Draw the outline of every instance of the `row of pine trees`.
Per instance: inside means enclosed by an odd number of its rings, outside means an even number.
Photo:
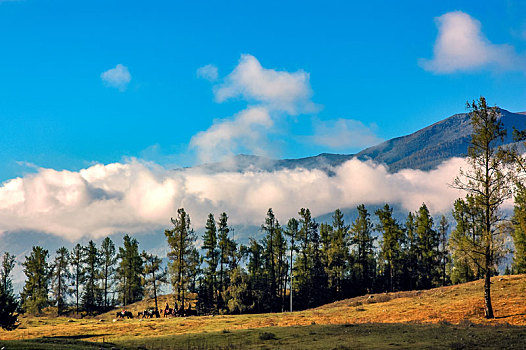
[[[480,235],[482,214],[471,196],[454,202],[453,216],[456,222],[455,229],[449,234],[449,224],[443,215],[436,224],[424,203],[416,213],[409,213],[404,223],[398,222],[393,215],[393,209],[387,204],[374,212],[375,222],[364,205],[357,206],[358,217],[351,223],[346,223],[343,213],[337,208],[330,223],[316,223],[309,209],[303,208],[284,225],[279,223],[272,209],[268,210],[262,229],[262,240],[251,239],[247,245],[238,244],[233,237],[227,214],[223,212],[217,219],[210,213],[205,226],[201,248],[195,245],[197,237],[192,228],[189,215],[184,209],[179,209],[172,228],[164,231],[169,248],[167,265],[162,258],[139,250],[139,242],[126,234],[119,250],[108,236],[98,248],[92,240],[85,247],[78,244],[71,250],[62,247],[55,252],[53,259],[49,261],[49,252],[36,245],[22,264],[26,279],[20,298],[21,312],[40,313],[46,306],[56,306],[58,314],[69,312],[97,313],[108,310],[116,305],[127,305],[152,296],[158,309],[157,295],[162,285],[168,283],[173,287],[175,304],[186,309],[193,305],[200,314],[272,312],[309,308],[340,299],[376,292],[424,289],[474,280],[482,277],[482,260],[464,248],[465,240],[476,241]],[[514,263],[509,273],[526,273],[526,191],[523,187],[517,194],[512,224],[501,229],[511,231],[515,246]],[[0,303],[17,305],[18,301],[14,298],[10,279],[15,257],[5,252],[0,272]],[[503,245],[494,252],[503,256],[507,252]]]

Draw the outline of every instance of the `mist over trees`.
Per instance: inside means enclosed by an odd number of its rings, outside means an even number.
[[[317,222],[308,208],[300,208],[295,216],[286,220],[286,226],[279,222],[273,209],[269,208],[258,232],[244,245],[236,241],[227,213],[209,214],[200,240],[192,227],[189,213],[180,207],[175,218],[171,218],[172,227],[164,231],[168,252],[164,257],[140,250],[138,240],[126,234],[118,248],[108,236],[98,247],[92,240],[85,246],[78,244],[70,251],[63,247],[56,251],[50,261],[48,250],[35,246],[22,264],[26,278],[19,302],[13,294],[10,276],[15,260],[9,253],[4,254],[0,276],[0,318],[10,321],[0,326],[7,329],[15,327],[17,311],[39,314],[48,306],[56,307],[56,314],[68,312],[91,314],[107,311],[118,305],[123,307],[147,297],[153,298],[155,309],[159,309],[157,298],[162,286],[171,285],[174,296],[173,307],[181,314],[190,314],[190,309],[199,314],[250,313],[291,311],[314,307],[333,301],[369,293],[424,289],[484,279],[485,316],[493,318],[490,277],[498,274],[497,264],[507,251],[504,246],[505,238],[510,234],[514,243],[513,264],[507,267],[507,273],[526,273],[526,188],[520,175],[526,161],[512,148],[502,149],[498,147],[505,133],[498,119],[498,109],[486,106],[485,99],[470,103],[473,133],[468,159],[469,168],[461,170],[452,185],[466,191],[466,196],[453,202],[451,223],[443,216],[434,219],[425,203],[401,221],[394,217],[392,205],[387,204],[370,213],[363,203],[357,207],[357,217],[349,223],[339,208],[334,211],[330,222]],[[503,201],[513,196],[515,202],[512,221],[506,221],[499,210]]]

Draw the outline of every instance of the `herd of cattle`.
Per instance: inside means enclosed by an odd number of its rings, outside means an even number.
[[[186,311],[184,308],[176,309],[169,308],[167,304],[164,310],[160,310],[155,308],[149,308],[144,310],[137,313],[137,318],[160,318],[161,314],[165,317],[178,317],[197,316],[197,310],[194,310],[189,307]],[[134,317],[131,311],[122,310],[116,313],[116,318],[126,318],[130,319]]]

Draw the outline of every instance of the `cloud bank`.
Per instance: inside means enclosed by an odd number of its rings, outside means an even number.
[[[197,228],[204,226],[208,212],[218,213],[224,210],[228,213],[232,224],[260,224],[268,208],[272,207],[282,223],[295,215],[300,207],[309,207],[315,215],[320,215],[338,208],[354,207],[359,204],[399,204],[408,210],[416,210],[424,201],[433,213],[445,213],[460,195],[458,191],[447,186],[464,163],[463,159],[453,158],[432,171],[404,170],[391,174],[384,166],[353,159],[333,169],[335,176],[328,176],[324,171],[299,169],[268,172],[228,172],[208,174],[195,169],[169,170],[154,164],[133,160],[125,163],[99,164],[76,172],[41,169],[36,173],[4,182],[0,187],[0,231],[32,230],[57,235],[73,241],[85,236],[97,238],[114,233],[137,233],[166,228],[179,207],[183,207],[190,213],[193,226]]]
[[[101,78],[104,83],[108,86],[119,89],[120,91],[124,91],[127,87],[131,80],[131,75],[127,67],[121,64],[118,64],[113,68],[101,73]]]
[[[486,68],[502,70],[526,70],[526,58],[517,54],[513,46],[505,44],[495,44],[488,40],[481,30],[481,23],[466,13],[459,11],[447,13],[435,19],[438,29],[438,36],[434,45],[434,57],[431,59],[421,59],[419,63],[424,69],[435,73],[442,74],[451,73],[461,71],[468,71]]]

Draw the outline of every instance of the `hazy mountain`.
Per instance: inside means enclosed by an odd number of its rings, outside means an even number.
[[[468,113],[459,113],[408,135],[394,138],[374,146],[367,148],[356,154],[336,154],[324,153],[306,158],[277,160],[264,157],[249,155],[239,155],[222,162],[201,165],[196,168],[209,172],[235,171],[239,172],[248,171],[272,171],[284,169],[304,168],[309,169],[319,169],[330,172],[330,168],[341,164],[346,161],[355,157],[361,160],[366,160],[370,159],[376,162],[386,164],[391,172],[406,168],[425,170],[430,170],[449,158],[466,156],[472,130]],[[512,135],[513,127],[521,130],[526,129],[526,112],[514,113],[501,109],[501,119],[507,131],[507,136],[503,144],[513,143]]]

